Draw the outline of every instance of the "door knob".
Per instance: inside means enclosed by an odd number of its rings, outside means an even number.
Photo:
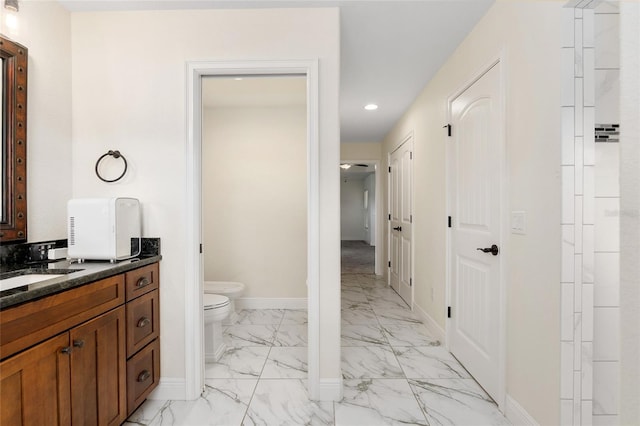
[[[490,253],[495,256],[497,256],[499,252],[499,249],[497,245],[493,244],[491,247],[487,248],[477,248],[478,251],[481,251],[485,253]]]
[[[400,226],[396,227],[393,227],[393,230],[400,231],[402,231],[402,227]]]

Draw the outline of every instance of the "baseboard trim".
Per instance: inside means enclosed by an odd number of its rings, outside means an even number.
[[[185,379],[179,378],[167,378],[161,377],[158,386],[148,397],[148,399],[157,400],[186,400],[186,384]]]
[[[308,305],[307,298],[239,298],[235,300],[236,310],[247,309],[307,309]]]
[[[531,415],[514,399],[508,395],[506,396],[505,411],[505,415],[512,424],[516,426],[540,426]]]
[[[446,334],[444,329],[425,311],[418,305],[414,303],[414,311],[424,322],[427,327],[434,337],[436,337],[444,346],[446,339]]]
[[[342,378],[336,379],[319,379],[319,401],[338,401],[342,400],[343,396],[343,388]]]

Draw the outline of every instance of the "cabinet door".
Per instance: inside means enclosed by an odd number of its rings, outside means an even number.
[[[125,341],[125,313],[124,306],[115,309],[71,330],[70,335],[73,350],[71,354],[71,386],[72,390],[71,403],[72,421],[74,425],[90,426],[95,425],[120,425],[126,418],[126,364]]]
[[[0,424],[4,426],[23,425],[71,425],[70,408],[70,372],[69,333],[64,333],[10,358],[0,363],[0,385],[1,393],[0,416]]]

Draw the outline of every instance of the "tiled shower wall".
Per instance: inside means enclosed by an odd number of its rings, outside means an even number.
[[[595,2],[577,0],[564,9],[563,65],[562,100],[562,178],[563,182],[561,308],[561,420],[563,425],[604,425],[617,423],[619,364],[619,176],[617,131],[605,130],[607,142],[596,142],[595,127],[602,124],[608,130],[619,124],[618,89],[619,60],[617,30],[617,7],[607,2],[599,3],[595,10],[581,7],[581,5],[594,6]]]

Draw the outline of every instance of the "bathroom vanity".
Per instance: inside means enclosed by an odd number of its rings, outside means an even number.
[[[3,426],[16,425],[120,425],[137,408],[158,384],[160,374],[159,317],[159,255],[144,259],[127,261],[114,264],[91,262],[71,265],[67,260],[51,266],[58,272],[66,267],[73,271],[41,282],[0,293],[0,387],[1,391],[0,422]]]

